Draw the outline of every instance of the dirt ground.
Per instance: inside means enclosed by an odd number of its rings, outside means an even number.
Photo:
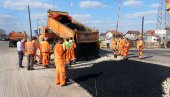
[[[82,88],[76,83],[72,81],[70,83],[69,82],[67,86],[63,87],[55,85],[55,68],[47,68],[47,69],[42,66],[35,65],[34,67],[36,69],[32,71],[27,71],[26,66],[26,57],[24,57],[24,61],[23,64],[25,68],[22,69],[18,68],[18,59],[16,51],[16,48],[8,48],[8,43],[6,42],[0,42],[0,97],[91,97],[91,96],[86,90]]]

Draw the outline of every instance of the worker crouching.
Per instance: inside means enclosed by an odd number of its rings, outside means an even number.
[[[56,69],[56,83],[57,85],[61,84],[59,85],[64,86],[66,83],[65,79],[66,77],[65,60],[64,62],[65,58],[65,53],[62,43],[63,43],[63,39],[59,38],[57,43],[54,48],[54,58]]]
[[[45,38],[44,41],[41,42],[40,46],[40,50],[42,54],[42,62],[44,67],[48,67],[49,63],[50,47],[50,45],[47,40],[49,39]]]

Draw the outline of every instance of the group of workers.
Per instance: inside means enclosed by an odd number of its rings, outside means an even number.
[[[37,57],[37,52],[38,48],[40,51],[39,60],[39,64],[41,64],[45,67],[49,67],[48,66],[50,62],[50,58],[51,52],[50,45],[47,38],[41,38],[41,39],[38,44],[38,42],[35,37],[31,39],[29,38],[28,37],[27,41],[19,39],[18,43],[17,41],[17,46],[19,58],[19,67],[23,68],[22,63],[23,58],[24,54],[27,55],[27,69],[30,70],[34,70],[33,65],[38,62],[37,61],[36,59]],[[54,61],[56,68],[56,84],[59,85],[64,86],[66,83],[66,67],[71,67],[71,63],[75,63],[76,58],[75,53],[76,44],[72,38],[68,39],[67,37],[65,40],[61,38],[58,38],[57,42],[54,47],[53,49],[54,53]],[[128,55],[130,47],[130,43],[128,39],[123,37],[122,37],[119,39],[113,38],[112,41],[112,46],[114,53],[114,55],[119,56],[123,56],[126,60]],[[142,58],[142,51],[144,47],[144,44],[140,35],[138,38],[137,45],[137,46],[139,53],[139,58]]]
[[[40,52],[39,59],[39,64],[41,64],[45,67],[47,67],[49,66],[51,50],[50,48],[50,44],[48,43],[48,39],[46,38],[40,40],[38,44],[38,42],[35,37],[31,39],[29,38],[26,40],[28,41],[19,39],[17,43],[18,54],[19,58],[19,67],[22,68],[23,68],[22,64],[24,53],[27,57],[27,70],[34,70],[33,66],[34,66],[35,63],[37,63],[37,59],[36,61],[37,56],[37,52],[38,48]],[[56,45],[55,44],[53,51],[54,49],[54,59],[56,70],[56,82],[57,86],[59,83],[62,87],[63,86],[65,85],[66,75],[66,66],[71,67],[72,62],[73,63],[75,63],[76,58],[75,53],[76,44],[73,39],[73,38],[68,39],[68,38],[64,40],[62,38],[58,38]]]
[[[37,50],[40,49],[40,56],[39,60],[40,59],[39,63],[42,64],[43,62],[43,66],[46,67],[47,67],[49,63],[49,59],[48,61],[49,57],[50,51],[50,45],[47,41],[47,38],[43,39],[40,44],[37,42],[36,37],[31,38],[33,39],[29,38],[27,40],[23,39],[24,40],[19,39],[17,43],[17,46],[19,58],[19,67],[23,68],[22,63],[23,58],[24,54],[27,55],[27,69],[30,70],[34,70],[33,66],[36,62],[37,64],[36,56],[37,58]]]
[[[126,58],[127,60],[127,57],[129,53],[130,46],[130,42],[129,42],[128,38],[121,37],[120,39],[116,39],[115,36],[112,40],[112,46],[115,57],[118,56],[123,56],[125,60]],[[140,34],[138,37],[137,44],[137,48],[139,53],[139,57],[141,60],[142,56],[142,51],[144,47],[144,44],[142,40],[142,36]]]

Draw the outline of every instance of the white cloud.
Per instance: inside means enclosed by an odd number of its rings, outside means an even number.
[[[52,4],[48,4],[36,1],[26,0],[17,0],[19,1],[6,0],[4,3],[4,7],[7,8],[19,10],[23,10],[23,9],[27,8],[28,4],[31,8],[38,9],[52,9],[53,7],[53,5]]]
[[[1,17],[0,22],[0,28],[5,30],[7,33],[11,31],[16,31],[20,30],[23,31],[24,27],[27,27],[22,25],[25,25],[25,23],[21,24],[22,23],[18,21],[17,17],[9,15],[0,14],[0,19]]]
[[[123,5],[127,7],[132,7],[137,6],[135,7],[143,5],[143,2],[139,0],[128,0],[124,2]]]
[[[158,8],[159,7],[159,3],[153,3],[155,4],[151,4],[150,7],[153,8]]]
[[[32,19],[47,19],[47,13],[32,13],[31,16]],[[28,15],[27,14],[27,16],[28,16]]]
[[[5,20],[12,19],[16,18],[16,17],[9,15],[0,14],[0,16],[1,20]]]
[[[143,23],[147,24],[156,24],[158,22],[155,20],[148,20]]]
[[[80,3],[80,7],[83,8],[97,8],[104,7],[106,6],[102,3],[97,1],[83,1]]]
[[[125,18],[136,18],[144,16],[154,15],[158,13],[158,11],[156,10],[151,10],[147,11],[139,12],[133,13],[129,13],[125,15]]]
[[[92,16],[91,14],[75,14],[71,15],[74,19],[80,21],[87,22],[91,20]]]
[[[74,6],[74,3],[72,2],[71,1],[70,6]]]

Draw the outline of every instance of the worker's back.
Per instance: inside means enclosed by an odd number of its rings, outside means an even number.
[[[32,42],[26,42],[25,45],[25,50],[26,54],[34,54],[35,50],[35,48]]]
[[[39,46],[36,40],[34,40],[32,41],[34,45],[36,48],[37,50],[39,47]]]
[[[47,41],[43,41],[40,45],[41,52],[48,53],[50,52],[50,45]]]
[[[64,58],[64,52],[63,45],[61,44],[56,44],[54,48],[54,52],[55,58]]]

